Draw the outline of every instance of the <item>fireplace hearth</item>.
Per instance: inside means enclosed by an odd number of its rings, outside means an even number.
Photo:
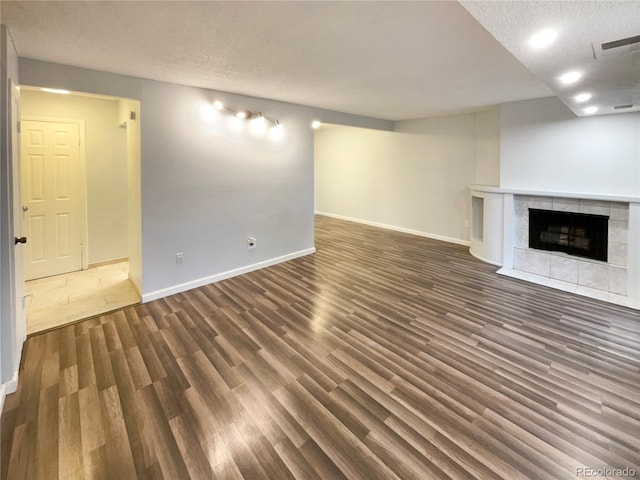
[[[608,249],[608,216],[579,213],[533,209],[529,208],[529,247],[534,249],[552,251],[559,251],[572,255],[606,262]]]

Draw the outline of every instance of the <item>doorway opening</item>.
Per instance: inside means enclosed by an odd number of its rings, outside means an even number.
[[[139,302],[141,271],[140,232],[140,160],[139,101],[135,100],[72,92],[63,94],[43,91],[39,88],[21,87],[21,190],[23,233],[28,239],[24,253],[27,334],[45,331],[72,322]]]

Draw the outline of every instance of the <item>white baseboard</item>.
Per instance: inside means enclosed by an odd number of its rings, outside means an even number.
[[[469,246],[470,242],[468,241],[431,233],[385,224],[341,215],[324,212],[316,211],[315,214],[353,222],[390,230],[433,239],[465,246]]]
[[[102,266],[106,266],[119,263],[125,262],[129,260],[129,257],[118,257],[120,258],[115,258],[113,259],[90,263],[87,266],[88,269],[101,267]]]
[[[475,253],[470,250],[469,249],[469,253],[474,257],[484,262],[495,266],[502,267],[502,264],[497,262],[492,261],[481,257],[481,256],[476,255]]]
[[[315,253],[316,249],[314,247],[296,252],[235,269],[187,282],[158,290],[142,295],[142,302],[144,303],[170,295],[183,292],[189,290],[212,283],[227,279],[235,276],[247,273],[263,268],[304,256]]]
[[[0,385],[0,417],[2,414],[2,410],[4,407],[4,401],[8,394],[15,393],[18,388],[18,376],[19,370],[16,370],[11,378],[5,382]],[[22,354],[22,347],[20,347],[20,357]],[[24,342],[20,344],[24,346]]]
[[[4,394],[7,395],[16,392],[18,384],[18,371],[15,371],[11,379],[4,383],[2,386],[4,389]]]
[[[0,415],[2,413],[6,396],[12,393],[16,392],[18,384],[18,371],[16,371],[10,380],[0,385]]]

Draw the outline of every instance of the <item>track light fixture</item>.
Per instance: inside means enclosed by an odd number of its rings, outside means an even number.
[[[281,143],[287,139],[287,130],[278,120],[264,115],[260,112],[251,111],[246,109],[239,109],[229,108],[220,98],[213,101],[198,102],[194,106],[193,117],[199,127],[208,132],[226,134],[237,140],[245,133],[257,140],[268,140],[277,143]]]
[[[279,121],[275,119],[264,116],[261,112],[254,112],[247,110],[237,110],[227,107],[223,102],[219,100],[215,100],[213,103],[213,107],[217,110],[223,113],[226,113],[235,117],[242,120],[247,120],[270,123],[272,126],[276,126],[280,125]]]

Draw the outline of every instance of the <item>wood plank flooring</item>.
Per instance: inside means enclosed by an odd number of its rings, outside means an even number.
[[[7,397],[1,421],[1,479],[358,479],[574,479],[587,473],[580,468],[632,468],[636,479],[640,470],[640,316],[638,312],[494,274],[495,268],[473,259],[463,247],[318,216],[316,223],[317,254],[28,338],[25,348],[17,392]]]

